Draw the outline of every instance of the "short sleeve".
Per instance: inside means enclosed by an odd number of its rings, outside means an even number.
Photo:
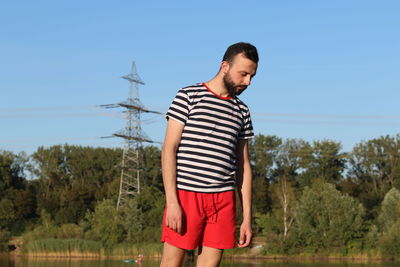
[[[254,137],[253,127],[249,110],[248,109],[244,112],[243,121],[243,126],[239,134],[239,139],[248,139]]]
[[[185,125],[188,118],[189,110],[189,97],[187,93],[184,89],[180,89],[182,90],[179,90],[175,97],[166,114],[166,118],[169,119],[171,118]]]

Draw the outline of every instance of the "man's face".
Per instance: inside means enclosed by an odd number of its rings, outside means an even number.
[[[233,97],[233,96],[240,95],[250,84],[252,78],[256,75],[257,67],[257,63],[254,62],[247,58],[242,54],[237,54],[231,63],[223,62],[223,69],[224,73],[223,80],[225,86],[228,91],[229,95]]]

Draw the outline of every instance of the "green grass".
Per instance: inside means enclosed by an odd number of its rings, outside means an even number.
[[[125,243],[119,244],[112,248],[106,249],[102,246],[100,242],[80,239],[41,239],[37,240],[31,241],[24,245],[23,252],[24,255],[35,257],[116,257],[118,258],[135,257],[140,254],[149,257],[160,257],[162,250],[162,243],[143,243],[139,244]]]
[[[99,257],[104,253],[100,242],[78,239],[41,239],[39,240],[35,240],[28,243],[24,247],[24,254],[31,256],[60,257]]]

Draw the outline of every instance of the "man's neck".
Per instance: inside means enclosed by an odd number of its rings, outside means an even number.
[[[224,84],[223,79],[218,76],[220,75],[218,75],[206,82],[205,83],[210,90],[217,95],[225,98],[230,96]]]

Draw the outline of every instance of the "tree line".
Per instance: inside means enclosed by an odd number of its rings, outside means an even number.
[[[363,253],[377,256],[384,255],[399,256],[400,249],[400,135],[382,137],[358,143],[350,152],[343,152],[339,142],[328,140],[308,142],[301,139],[285,139],[275,136],[258,135],[250,141],[250,157],[253,170],[253,206],[255,235],[266,237],[264,253],[277,254],[332,253],[336,255],[349,255]],[[13,153],[6,151],[0,151],[0,243],[5,243],[11,236],[22,235],[27,243],[46,238],[75,238],[100,242],[105,247],[111,247],[124,242],[155,242],[159,241],[164,203],[161,169],[160,148],[152,146],[141,147],[141,193],[133,199],[122,209],[116,210],[122,155],[122,149],[99,148],[68,145],[57,145],[49,147],[40,147],[31,155]]]

